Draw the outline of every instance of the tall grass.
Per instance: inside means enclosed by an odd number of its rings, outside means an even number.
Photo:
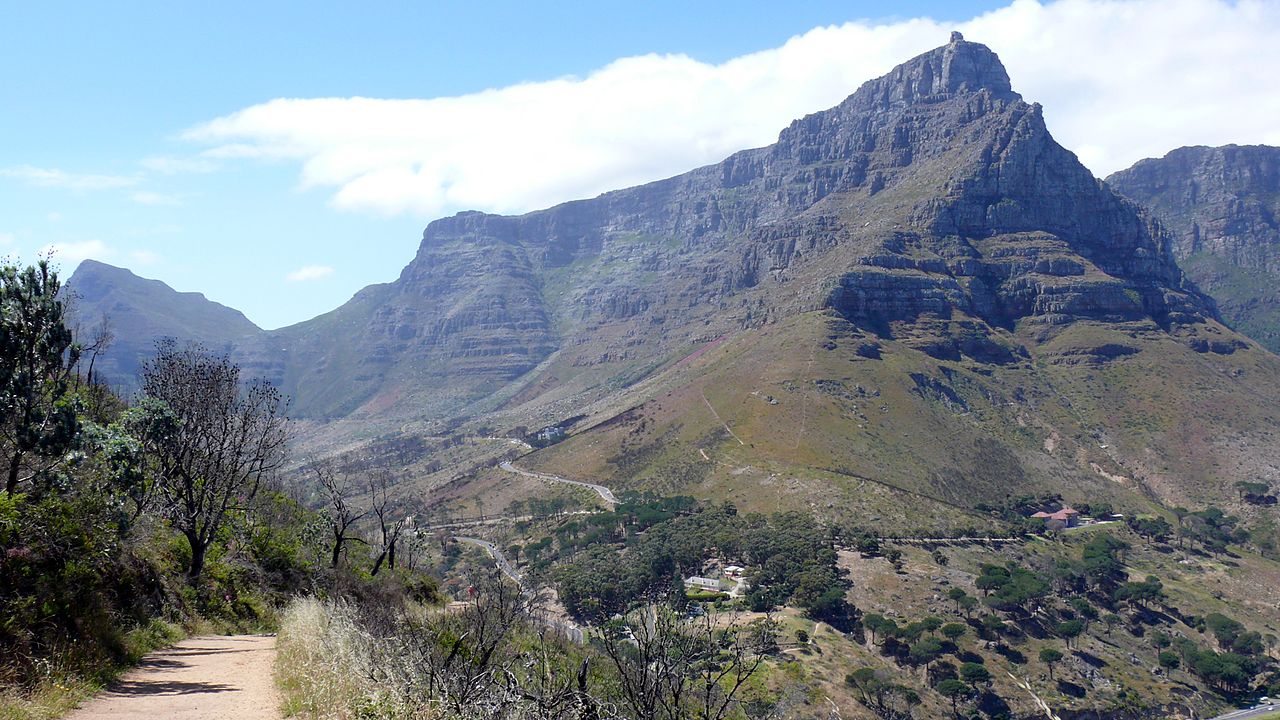
[[[395,684],[379,683],[375,680],[381,673],[380,642],[359,626],[356,607],[345,601],[331,601],[308,597],[293,599],[282,615],[278,640],[277,679],[284,697],[285,716],[319,719],[335,718],[388,719],[409,717],[410,713]]]

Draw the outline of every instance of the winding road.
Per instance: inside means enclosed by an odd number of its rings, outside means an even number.
[[[526,584],[520,574],[509,561],[504,554],[494,543],[478,538],[466,536],[453,536],[456,541],[481,547],[486,550],[493,559],[500,570],[517,584],[524,593],[533,594],[533,589]],[[579,645],[585,644],[585,635],[582,629],[571,623],[547,617],[538,617],[538,621],[558,631],[564,635],[572,642]]]
[[[540,473],[529,472],[518,468],[510,461],[505,461],[500,464],[500,468],[507,472],[531,478],[552,482],[566,484],[590,489],[594,491],[607,503],[612,506],[619,504],[619,500],[609,488],[596,484],[568,479],[558,476]]]
[[[1274,716],[1280,712],[1280,704],[1271,703],[1273,704],[1254,706],[1256,707],[1237,710],[1214,718],[1211,720],[1249,720],[1253,718],[1258,718],[1266,716]]]

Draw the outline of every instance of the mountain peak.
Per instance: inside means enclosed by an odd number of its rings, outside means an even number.
[[[883,77],[867,85],[878,85],[899,100],[910,101],[938,96],[949,96],[965,92],[977,92],[985,90],[1002,99],[1020,99],[1019,95],[1013,92],[1009,75],[996,53],[983,44],[966,41],[960,32],[952,32],[948,43],[905,62]]]

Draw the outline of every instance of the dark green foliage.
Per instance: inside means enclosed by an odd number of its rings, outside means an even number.
[[[78,350],[65,323],[57,276],[44,262],[24,270],[0,267],[0,448],[7,480],[0,505],[0,686],[29,686],[50,665],[73,663],[75,673],[91,675],[135,657],[121,640],[133,628],[151,628],[158,617],[180,622],[199,616],[226,623],[262,627],[270,622],[270,604],[312,587],[314,550],[308,543],[312,515],[278,493],[263,493],[253,505],[241,497],[212,534],[208,576],[194,588],[179,580],[190,551],[154,503],[159,476],[147,444],[175,432],[179,423],[164,405],[143,401],[131,408],[105,388],[91,384],[76,371]]]
[[[935,690],[944,697],[951,699],[953,713],[956,713],[958,702],[969,697],[973,694],[972,690],[966,683],[956,679],[947,679],[942,681],[935,686]]]
[[[712,554],[742,559],[751,569],[748,579],[751,587],[748,605],[762,611],[788,601],[803,609],[809,616],[842,627],[854,621],[854,611],[844,598],[847,584],[836,565],[836,554],[827,531],[809,516],[801,513],[741,516],[729,505],[690,511],[682,507],[680,513],[646,528],[644,535],[628,535],[625,549],[597,544],[557,567],[553,574],[565,606],[576,617],[587,620],[606,618],[645,598],[660,597],[668,591],[673,577],[695,573]]]
[[[1165,519],[1158,517],[1135,517],[1129,519],[1128,525],[1136,534],[1154,541],[1163,542],[1168,540],[1173,532],[1173,528]]]
[[[1253,677],[1259,671],[1259,662],[1254,658],[1230,652],[1220,653],[1199,648],[1191,640],[1182,640],[1176,646],[1186,668],[1216,690],[1229,694],[1239,693],[1247,689]]]
[[[0,266],[0,447],[2,454],[5,493],[11,495],[31,483],[34,490],[42,491],[56,479],[52,474],[74,443],[78,427],[77,412],[69,394],[72,377],[80,352],[65,321],[63,300],[59,296],[61,284],[45,259],[24,269],[11,265]]]
[[[959,670],[961,678],[973,685],[990,683],[991,679],[991,674],[983,664],[969,662],[962,665]]]
[[[1084,632],[1084,622],[1078,619],[1073,619],[1059,623],[1056,628],[1056,632],[1067,641],[1069,647],[1072,645],[1075,639]]]
[[[920,697],[915,691],[903,685],[892,683],[872,668],[863,667],[846,674],[845,683],[858,691],[859,700],[882,717],[891,717],[896,718],[911,717],[911,708],[920,703]]]
[[[1178,531],[1180,540],[1189,540],[1194,545],[1198,543],[1202,549],[1212,553],[1224,553],[1230,543],[1244,542],[1248,540],[1248,532],[1239,526],[1239,518],[1225,513],[1220,508],[1212,507],[1196,512],[1184,511],[1180,512],[1180,523]]]
[[[1219,613],[1212,613],[1204,617],[1205,627],[1213,634],[1219,645],[1223,649],[1243,655],[1260,655],[1265,651],[1260,633],[1246,631],[1243,625],[1238,622]]]
[[[1138,607],[1144,608],[1153,603],[1164,600],[1163,584],[1156,576],[1147,576],[1145,580],[1134,582],[1127,582],[1116,588],[1112,593],[1113,601],[1126,603]]]
[[[1176,669],[1180,666],[1181,660],[1180,656],[1175,652],[1167,651],[1161,651],[1158,655],[1158,661],[1160,666],[1168,670]]]
[[[987,564],[981,567],[981,573],[976,582],[976,586],[985,592],[987,604],[996,609],[1007,611],[1018,610],[1033,611],[1049,592],[1050,586],[1041,576],[1023,567],[1013,564],[1001,566]]]
[[[941,642],[934,638],[925,638],[911,645],[907,655],[912,664],[925,666],[926,668],[943,654],[945,649]]]
[[[1039,653],[1039,659],[1049,667],[1049,672],[1051,679],[1053,675],[1054,666],[1064,658],[1063,652],[1053,648],[1042,648]]]
[[[1083,548],[1082,555],[1085,574],[1091,586],[1106,590],[1110,590],[1126,578],[1121,554],[1128,549],[1128,544],[1107,533],[1095,535]]]

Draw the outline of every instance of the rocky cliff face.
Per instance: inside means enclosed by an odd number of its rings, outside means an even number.
[[[1121,193],[1150,208],[1173,233],[1174,251],[1192,280],[1218,300],[1224,317],[1236,327],[1258,339],[1274,351],[1280,352],[1280,282],[1280,147],[1230,145],[1223,147],[1187,147],[1174,150],[1161,159],[1147,159],[1107,178],[1107,182]]]
[[[889,331],[895,323],[924,326],[901,329],[944,357],[971,354],[986,360],[1020,357],[1018,343],[995,332],[1026,321],[1049,327],[1081,319],[1191,323],[1211,312],[1204,301],[1184,286],[1166,234],[1096,179],[1048,134],[1039,106],[1023,103],[994,52],[958,37],[870,82],[838,106],[796,121],[769,147],[737,153],[723,162],[673,178],[517,217],[464,213],[429,225],[417,256],[395,284],[393,308],[383,308],[370,326],[379,346],[431,348],[418,357],[439,359],[432,372],[490,388],[503,379],[514,381],[545,360],[573,367],[610,367],[620,377],[636,364],[659,362],[690,342],[806,310],[830,307],[856,322]],[[939,319],[955,320],[962,332],[936,337]]]
[[[639,379],[699,342],[803,312],[828,308],[856,324],[903,340],[940,358],[970,357],[985,362],[1010,362],[1027,356],[1026,337],[1015,334],[1033,327],[1039,342],[1073,321],[1138,322],[1173,331],[1212,317],[1211,305],[1184,285],[1166,234],[1092,175],[1048,134],[1039,106],[1022,102],[995,53],[956,34],[950,42],[870,81],[838,106],[793,122],[772,146],[747,151],[677,177],[516,217],[467,212],[429,224],[415,259],[394,283],[368,288],[342,308],[242,347],[246,362],[293,393],[298,411],[313,417],[466,414],[540,399],[561,411]]]
[[[515,217],[466,212],[428,225],[416,256],[395,282],[366,288],[337,310],[299,325],[233,342],[237,359],[293,396],[296,415],[339,421],[316,432],[345,440],[418,427],[434,419],[479,417],[493,427],[538,426],[575,416],[574,436],[553,451],[559,473],[586,472],[663,491],[735,493],[758,481],[753,500],[769,504],[792,493],[776,480],[782,474],[827,478],[805,502],[857,502],[872,481],[958,506],[1029,489],[1143,493],[1182,504],[1230,498],[1230,480],[1280,469],[1280,449],[1271,435],[1280,401],[1280,361],[1220,324],[1213,303],[1185,281],[1172,253],[1181,241],[1092,175],[1047,132],[1040,106],[1022,101],[993,51],[955,35],[948,44],[906,62],[828,110],[797,120],[781,132],[778,142],[669,179]]]

